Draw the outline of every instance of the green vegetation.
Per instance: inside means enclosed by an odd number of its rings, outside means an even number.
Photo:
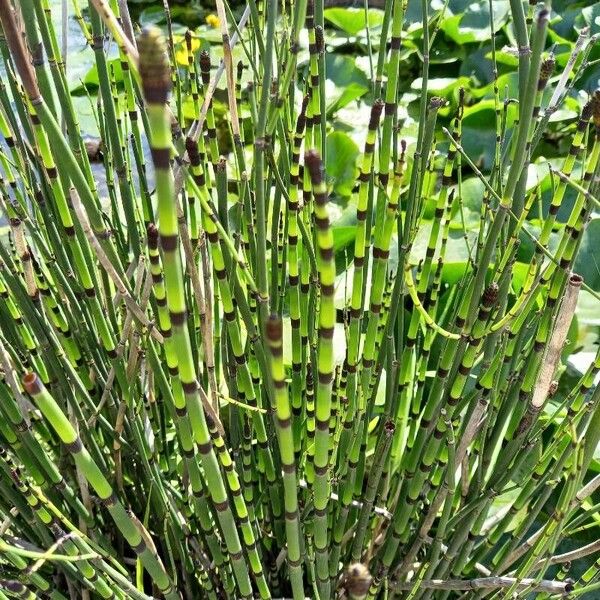
[[[596,452],[600,436],[599,266],[600,121],[598,4],[549,3],[388,0],[379,8],[327,7],[322,0],[251,0],[240,8],[216,1],[216,14],[199,27],[193,9],[132,3],[98,0],[73,10],[93,65],[79,81],[72,80],[57,21],[61,9],[45,0],[0,0],[2,76],[0,80],[0,204],[9,232],[0,241],[0,598],[160,598],[427,599],[600,597],[600,470]],[[95,131],[102,139],[93,152],[85,135]]]

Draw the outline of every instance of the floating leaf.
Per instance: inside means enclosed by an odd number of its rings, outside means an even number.
[[[369,89],[369,81],[366,74],[358,67],[354,58],[346,55],[338,54],[325,54],[326,74],[327,79],[331,80],[335,85],[343,87],[352,83],[356,83]]]
[[[336,272],[339,274],[345,271],[353,256],[353,245],[356,235],[356,226],[338,226],[333,228],[334,250],[336,265]]]
[[[71,88],[71,95],[85,95],[86,91],[93,94],[99,89],[99,79],[98,70],[96,64],[94,64],[87,72],[79,84]],[[117,83],[121,83],[123,80],[123,76],[121,68],[121,63],[120,59],[116,58],[107,61],[109,72],[112,70],[113,76]]]
[[[328,178],[333,184],[333,191],[341,196],[350,196],[355,183],[357,172],[356,161],[359,155],[359,151],[358,147],[351,137],[345,133],[340,131],[334,131],[327,136],[326,143],[326,153],[327,161],[326,170]]]
[[[335,86],[332,94],[327,93],[328,104],[326,110],[328,118],[334,113],[348,105],[352,102],[359,99],[368,92],[368,88],[361,85],[355,82],[353,82],[342,88]]]
[[[454,90],[460,87],[468,85],[469,81],[469,77],[443,77],[441,78],[435,78],[427,80],[427,89],[428,93],[443,97],[447,97],[451,95]],[[411,89],[416,90],[420,90],[422,86],[422,78],[416,78],[411,85]]]
[[[491,38],[489,4],[488,0],[481,0],[479,1],[470,3],[462,13],[446,19],[442,22],[441,27],[445,34],[458,44],[462,44],[475,42],[479,42],[487,40]],[[506,0],[497,0],[493,2],[493,12],[494,30],[500,28],[507,20],[509,13],[509,2]]]
[[[363,8],[329,8],[324,11],[324,18],[349,36],[354,36],[367,27],[367,19]],[[383,11],[370,8],[368,12],[368,25],[370,29],[380,25],[383,21]]]

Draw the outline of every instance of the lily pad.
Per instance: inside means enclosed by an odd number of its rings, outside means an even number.
[[[354,186],[358,169],[357,170],[356,162],[359,155],[359,148],[349,135],[340,131],[334,131],[327,136],[326,143],[326,153],[327,159],[326,170],[328,178],[333,185],[333,189],[335,193],[341,196],[349,196]]]
[[[368,25],[369,29],[379,26],[383,21],[383,11],[370,8],[368,12],[368,22],[364,9],[360,8],[329,8],[324,11],[324,18],[333,25],[344,32],[349,36],[354,36],[364,29]]]

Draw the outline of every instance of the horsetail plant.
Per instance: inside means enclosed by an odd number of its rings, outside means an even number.
[[[493,136],[483,162],[470,155],[466,126],[474,100],[467,86],[442,99],[429,93],[433,57],[448,7],[403,0],[384,0],[381,30],[368,30],[370,87],[358,102],[367,106],[364,133],[350,132],[364,150],[346,168],[354,182],[341,192],[335,142],[341,132],[329,94],[331,39],[323,0],[249,2],[235,24],[236,8],[217,2],[223,61],[190,29],[180,40],[164,4],[166,31],[146,27],[136,37],[126,2],[91,0],[85,13],[75,1],[74,15],[92,54],[99,84],[95,113],[102,138],[102,162],[92,166],[69,87],[68,64],[56,36],[54,5],[44,0],[0,0],[0,137],[0,208],[8,226],[0,241],[0,598],[181,598],[406,599],[595,597],[600,569],[598,541],[576,544],[580,531],[597,530],[599,476],[592,475],[600,432],[600,352],[575,376],[564,365],[577,332],[576,308],[583,295],[599,311],[600,295],[574,270],[590,242],[585,228],[600,204],[600,91],[579,102],[575,87],[588,66],[595,38],[582,31],[569,57],[549,47],[550,4],[509,2],[518,58],[516,99],[499,85],[496,8],[490,0]],[[422,74],[415,122],[406,124],[403,74],[414,48],[419,46]],[[558,131],[550,118],[565,100],[579,114]],[[559,160],[544,163],[543,153],[559,134]],[[467,203],[467,178],[483,191]],[[227,101],[221,102],[218,86],[224,73]],[[547,170],[532,186],[531,170]],[[456,265],[456,247],[467,257]],[[365,23],[375,9],[365,5]]]

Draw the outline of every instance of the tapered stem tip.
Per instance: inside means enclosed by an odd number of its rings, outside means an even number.
[[[371,111],[369,126],[368,126],[371,131],[375,130],[378,126],[384,105],[384,103],[382,99],[379,98],[374,101]]]
[[[542,62],[540,70],[540,80],[548,80],[552,74],[554,70],[556,62],[553,54],[549,54],[551,55]]]
[[[202,73],[209,73],[211,68],[211,60],[209,52],[204,49],[200,54],[199,59],[200,67]]]
[[[323,179],[323,170],[321,158],[319,154],[316,150],[310,149],[305,155],[305,165],[309,172],[313,185],[318,185],[322,183]]]
[[[581,114],[581,120],[585,121],[589,121],[592,115],[593,111],[593,103],[594,102],[590,101],[586,103],[582,109]]]
[[[308,91],[304,96],[302,101],[301,110],[301,115],[305,115],[310,97],[310,91]]]
[[[492,283],[484,290],[482,301],[484,306],[487,308],[491,307],[497,302],[499,293],[499,288],[496,283]]]
[[[146,101],[151,104],[166,104],[171,87],[171,78],[170,67],[167,55],[166,43],[161,31],[156,27],[146,27],[138,38],[139,62],[139,72]]]
[[[319,55],[323,54],[325,49],[324,36],[323,28],[319,24],[315,28],[315,42],[316,50]]]
[[[200,157],[198,145],[197,141],[190,137],[187,137],[185,141],[186,150],[188,155],[188,157],[192,166],[196,166],[200,164]]]
[[[158,247],[159,231],[157,227],[154,223],[150,222],[147,226],[147,233],[148,245],[150,249],[157,249]]]
[[[429,109],[432,110],[438,110],[443,106],[444,106],[446,102],[444,98],[434,96],[430,100],[429,105]]]
[[[363,563],[354,563],[349,566],[347,570],[345,579],[344,586],[350,597],[354,599],[364,598],[368,593],[371,584],[372,578],[368,568]]]

